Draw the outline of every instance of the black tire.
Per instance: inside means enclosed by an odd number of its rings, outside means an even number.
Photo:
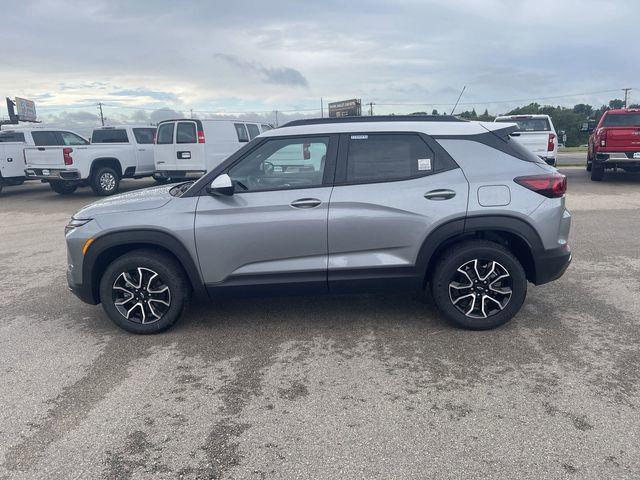
[[[166,177],[162,177],[156,176],[154,174],[153,178],[157,185],[165,185],[169,183],[170,183],[171,179]]]
[[[50,181],[49,184],[51,189],[55,192],[61,195],[68,195],[72,194],[77,190],[78,186],[77,184],[65,181]]]
[[[109,167],[97,167],[93,173],[91,180],[91,187],[94,193],[99,196],[107,196],[115,194],[118,190],[120,181],[120,177],[116,171]]]
[[[527,286],[527,279],[523,268],[515,256],[503,246],[493,242],[482,240],[474,240],[453,245],[443,256],[436,265],[431,281],[431,292],[437,306],[447,319],[459,326],[470,329],[479,330],[491,329],[505,324],[517,314],[526,298]],[[465,267],[465,271],[473,265],[474,260],[478,261],[477,268],[484,278],[470,274],[466,275],[465,284],[468,279],[473,287],[469,290],[451,287],[461,275],[458,269]],[[493,294],[499,298],[491,302],[488,297]],[[450,290],[459,296],[454,299],[450,294]],[[506,292],[510,289],[510,294],[501,293],[497,295],[498,290]],[[471,316],[464,314],[468,306],[472,307],[466,313],[470,312]],[[498,280],[505,272],[510,276]],[[472,277],[480,278],[479,282],[474,283]],[[479,295],[482,300],[481,304],[476,303]],[[478,318],[478,314],[486,314],[485,318]],[[467,295],[475,295],[470,298],[459,298]],[[454,300],[458,301],[456,306]]]
[[[180,264],[171,256],[151,250],[142,249],[128,253],[116,259],[107,267],[100,281],[100,298],[104,311],[115,324],[130,332],[138,334],[152,334],[161,332],[171,327],[181,316],[188,303],[190,295],[190,287],[186,276]],[[115,302],[131,299],[131,301],[119,306]],[[154,289],[159,291],[164,289],[168,287],[168,296],[165,290],[161,293],[155,292],[151,293]],[[126,283],[127,278],[123,276],[124,272],[133,283]],[[142,280],[138,281],[140,269],[142,269]],[[131,308],[128,318],[124,311]],[[125,293],[121,286],[125,286],[129,293]],[[160,300],[170,305],[165,306]],[[140,284],[141,288],[133,288]],[[154,272],[157,276],[153,277]]]
[[[604,177],[605,169],[603,165],[602,164],[594,163],[592,162],[591,174],[590,177],[592,181],[602,181]]]
[[[592,161],[588,160],[587,159],[586,170],[587,172],[591,172],[592,170]]]

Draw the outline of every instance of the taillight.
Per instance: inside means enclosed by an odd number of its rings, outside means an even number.
[[[198,143],[205,143],[205,138],[204,131],[200,130],[199,129],[197,133]]]
[[[548,174],[529,176],[524,176],[515,178],[514,181],[520,185],[537,193],[549,198],[557,198],[561,197],[566,193],[567,185],[567,181],[566,176],[559,173],[551,173],[553,174]]]
[[[600,143],[599,143],[601,147],[605,147],[606,146],[607,130],[602,130],[600,137]]]
[[[65,147],[64,146],[63,151],[64,164],[68,166],[69,165],[73,165],[73,159],[71,156],[72,151],[73,153],[73,149],[69,147]]]
[[[551,153],[554,149],[554,141],[556,137],[557,136],[553,133],[550,133],[548,139],[548,146],[547,150]]]

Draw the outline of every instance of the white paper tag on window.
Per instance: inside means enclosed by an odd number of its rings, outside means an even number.
[[[351,135],[351,140],[359,140],[368,139],[368,135]]]
[[[421,159],[418,159],[418,170],[421,171],[428,171],[432,169],[431,159],[429,158],[425,158]]]

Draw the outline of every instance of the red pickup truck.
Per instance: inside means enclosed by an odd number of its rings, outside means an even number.
[[[631,108],[629,109],[614,109],[606,111],[601,118],[597,126],[593,129],[589,139],[587,159],[587,170],[591,172],[591,179],[595,181],[602,181],[606,169],[615,169],[619,168],[631,172],[640,172],[640,108]]]

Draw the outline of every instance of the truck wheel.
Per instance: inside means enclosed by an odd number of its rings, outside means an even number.
[[[49,184],[51,189],[55,192],[61,195],[68,195],[73,194],[77,190],[78,186],[74,183],[69,182],[65,181],[50,181]]]
[[[595,163],[592,162],[591,169],[591,177],[590,177],[592,181],[602,181],[604,176],[605,170],[604,165]]]
[[[116,193],[119,187],[120,178],[117,172],[113,169],[109,167],[98,167],[94,173],[91,182],[91,187],[95,194],[101,196],[108,196]]]
[[[157,185],[164,185],[170,182],[170,178],[153,175],[153,178]]]
[[[100,281],[100,300],[104,310],[112,321],[121,328],[134,333],[143,334],[158,333],[171,327],[181,316],[188,302],[190,294],[190,286],[182,268],[173,257],[150,250],[136,250],[114,260],[107,268]]]
[[[432,295],[437,306],[445,316],[456,324],[465,328],[480,330],[495,328],[508,322],[518,313],[525,299],[527,290],[527,279],[523,268],[515,256],[503,246],[493,242],[482,240],[474,240],[455,245],[446,252],[435,268],[431,281]]]

